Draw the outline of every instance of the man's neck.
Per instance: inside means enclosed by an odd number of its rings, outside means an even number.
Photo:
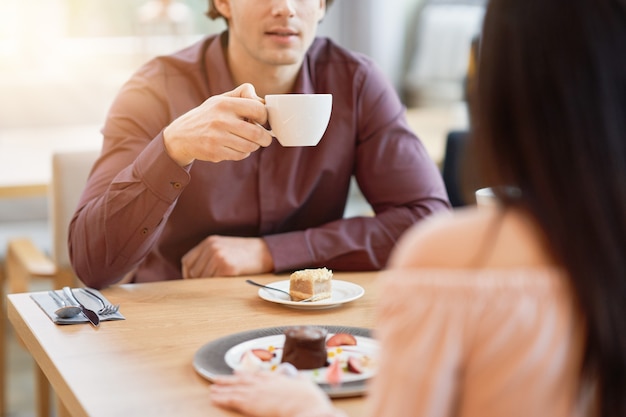
[[[286,94],[291,92],[293,88],[302,63],[291,65],[260,65],[258,61],[245,60],[245,54],[237,59],[232,58],[228,46],[224,50],[232,78],[236,86],[246,83],[250,83],[254,86],[258,96],[263,97],[268,94]]]
[[[240,67],[230,65],[230,70],[234,81],[236,85],[240,85],[246,82],[250,83],[254,86],[258,96],[263,97],[268,94],[286,94],[291,92],[293,87],[300,67],[292,66],[286,66],[266,68]]]

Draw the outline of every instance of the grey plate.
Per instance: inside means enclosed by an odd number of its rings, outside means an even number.
[[[234,346],[247,341],[263,337],[283,334],[285,329],[292,326],[281,326],[276,327],[257,329],[234,334],[215,340],[204,345],[198,350],[194,356],[193,365],[196,371],[203,377],[211,382],[215,376],[224,375],[230,375],[234,372],[231,367],[227,365],[224,358],[227,351]],[[338,386],[323,383],[318,385],[331,397],[338,398],[360,396],[365,393],[367,379],[356,381],[346,382]],[[356,336],[367,337],[371,337],[371,331],[365,328],[341,326],[332,326],[322,325],[318,327],[326,328],[329,333],[348,333]]]

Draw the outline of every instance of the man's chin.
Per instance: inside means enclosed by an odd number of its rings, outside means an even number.
[[[303,59],[304,53],[300,51],[279,51],[270,54],[266,54],[265,58],[265,62],[271,65],[282,66],[286,66],[297,65],[301,63]]]

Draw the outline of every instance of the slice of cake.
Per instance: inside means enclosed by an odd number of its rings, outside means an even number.
[[[286,362],[290,363],[298,369],[316,369],[327,365],[327,351],[325,341],[326,341],[327,331],[325,328],[307,325],[295,326],[290,327],[285,330],[285,340],[281,362]]]
[[[303,300],[315,296],[315,301],[331,298],[332,292],[332,271],[325,268],[308,269],[297,271],[291,274],[290,279],[290,284],[289,293],[294,301]]]

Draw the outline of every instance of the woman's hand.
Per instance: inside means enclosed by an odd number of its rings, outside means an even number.
[[[331,402],[324,392],[313,382],[302,376],[293,378],[276,373],[265,372],[253,373],[237,373],[231,376],[221,376],[216,378],[210,389],[212,402],[217,406],[239,412],[247,416],[256,417],[270,416],[275,417],[338,417],[346,415],[333,407]]]

